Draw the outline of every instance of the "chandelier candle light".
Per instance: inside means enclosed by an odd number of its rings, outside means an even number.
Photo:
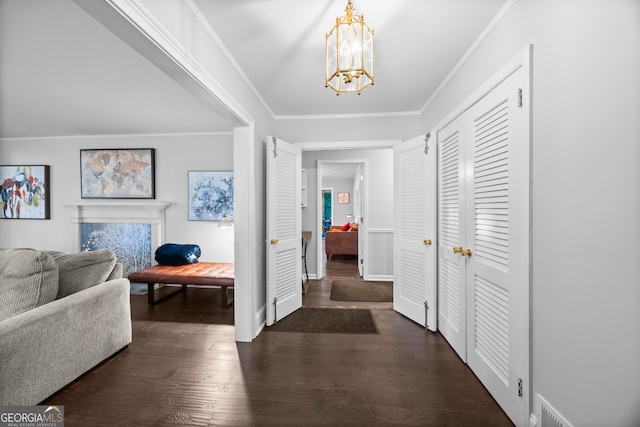
[[[329,87],[337,93],[356,93],[360,95],[362,90],[368,86],[374,84],[373,55],[374,31],[367,26],[362,15],[354,15],[354,7],[351,0],[349,0],[345,10],[346,16],[336,17],[336,23],[330,32],[326,34],[326,80],[325,87]]]

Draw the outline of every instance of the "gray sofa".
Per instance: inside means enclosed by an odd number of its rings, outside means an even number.
[[[0,405],[36,405],[124,347],[131,343],[130,285],[128,279],[122,277],[122,267],[112,252],[104,250],[74,254],[28,249],[1,249],[0,254]]]

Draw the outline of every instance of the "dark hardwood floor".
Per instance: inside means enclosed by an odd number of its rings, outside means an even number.
[[[391,309],[391,303],[337,303],[329,300],[331,279],[311,280],[303,300],[304,306],[345,306],[371,309],[380,334],[325,334],[278,332],[266,329],[251,343],[234,342],[233,309],[221,309],[218,289],[191,289],[156,306],[148,306],[144,295],[132,295],[133,342],[124,350],[43,403],[64,405],[66,426],[309,426],[508,426],[512,424],[467,366],[463,364],[441,335],[429,332]]]
[[[327,260],[325,255],[323,258],[323,276],[331,278],[360,278],[357,266],[357,257],[349,255],[334,255],[331,260]]]

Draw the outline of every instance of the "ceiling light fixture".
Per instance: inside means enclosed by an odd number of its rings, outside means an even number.
[[[362,90],[368,86],[374,84],[374,75],[373,68],[374,64],[373,55],[374,31],[367,26],[362,15],[353,15],[354,7],[351,0],[349,0],[345,10],[346,16],[337,17],[335,26],[326,35],[326,80],[325,87],[330,87],[339,95],[343,93],[356,93],[360,95]]]

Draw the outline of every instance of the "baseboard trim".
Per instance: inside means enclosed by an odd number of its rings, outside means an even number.
[[[365,279],[365,280],[374,281],[393,281],[393,276],[391,275],[368,275]]]
[[[532,413],[530,417],[529,423],[529,427],[536,427],[538,426],[537,422],[537,418],[535,414]]]
[[[256,314],[254,319],[254,323],[256,326],[256,330],[254,331],[252,339],[256,338],[263,330],[266,325],[266,305],[262,305]]]

